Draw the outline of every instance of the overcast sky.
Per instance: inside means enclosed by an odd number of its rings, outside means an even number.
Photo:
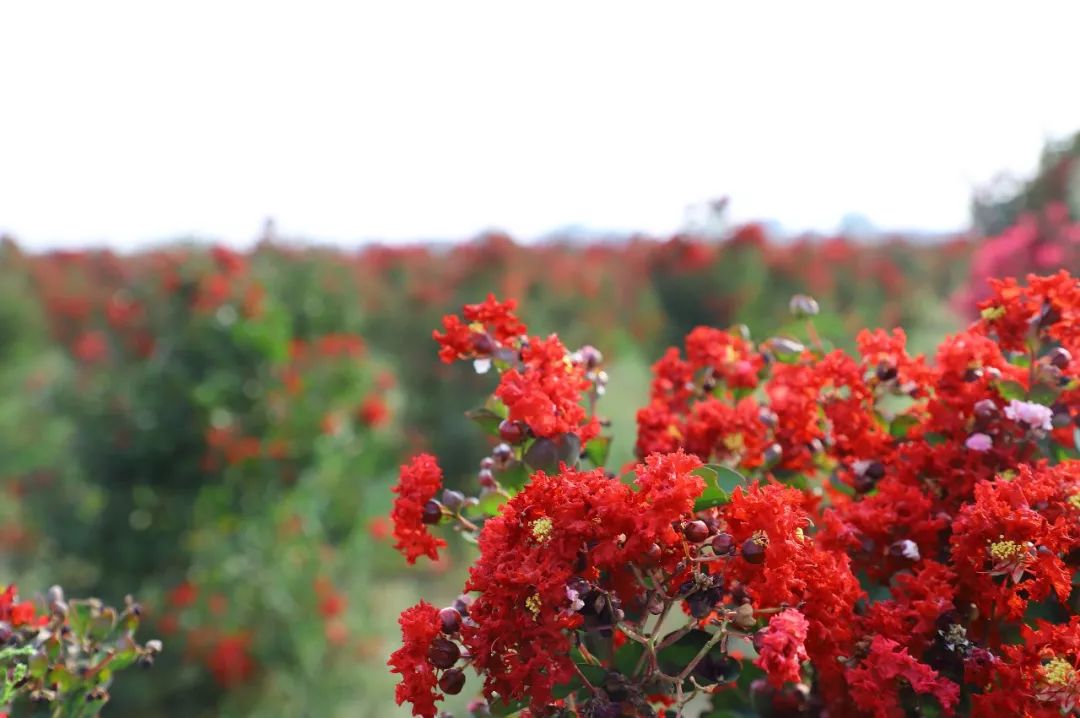
[[[0,2],[0,227],[31,247],[107,242],[124,248],[188,233],[243,244],[273,215],[282,233],[326,241],[466,236],[493,226],[527,238],[567,224],[662,233],[680,225],[687,204],[728,194],[735,219],[774,218],[790,228],[832,229],[849,211],[864,214],[881,227],[944,230],[965,226],[971,189],[1001,170],[1031,171],[1044,139],[1080,129],[1077,47],[1080,2],[803,3],[559,2],[195,2],[42,2]]]

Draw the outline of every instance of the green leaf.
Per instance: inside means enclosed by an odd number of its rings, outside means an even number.
[[[1053,405],[1057,400],[1058,396],[1058,392],[1056,388],[1048,386],[1043,383],[1037,383],[1032,388],[1028,396],[1028,400],[1047,406]]]
[[[995,385],[999,393],[1004,399],[1011,400],[1023,400],[1026,396],[1026,391],[1021,384],[1015,381],[1007,380],[1009,381],[998,381]]]
[[[730,468],[719,465],[705,465],[696,469],[692,473],[701,477],[705,480],[706,488],[695,502],[694,511],[700,511],[727,503],[730,499],[730,493],[738,486],[745,486],[747,482],[741,474]]]
[[[904,414],[894,418],[889,426],[890,435],[898,439],[906,439],[911,428],[919,423],[918,419],[912,415]]]
[[[530,467],[550,473],[558,471],[561,462],[569,466],[576,465],[580,457],[581,451],[581,441],[579,435],[572,433],[564,433],[551,438],[539,438],[532,443],[524,453],[523,460]]]
[[[489,435],[498,436],[498,428],[504,418],[487,407],[479,407],[468,411],[464,415],[479,425],[482,430]]]
[[[489,705],[489,709],[493,716],[506,717],[518,712],[529,706],[527,701],[515,701],[508,703],[501,700],[492,700]]]
[[[86,638],[90,626],[91,616],[91,608],[88,603],[72,601],[69,606],[68,622],[75,636],[81,641]]]
[[[632,677],[634,670],[637,666],[640,658],[644,652],[644,646],[640,643],[634,640],[630,640],[617,650],[613,661],[615,669],[627,677]]]
[[[603,467],[606,463],[610,453],[612,441],[611,437],[607,436],[599,436],[587,442],[585,449],[585,455],[595,467]]]
[[[487,516],[493,516],[497,515],[500,508],[508,499],[502,494],[494,491],[482,497],[479,501],[477,507],[481,512]]]

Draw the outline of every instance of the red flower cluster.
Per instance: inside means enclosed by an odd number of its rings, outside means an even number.
[[[7,623],[14,627],[38,625],[46,625],[49,616],[37,616],[34,604],[28,601],[22,602],[18,601],[16,585],[11,584],[0,595],[0,622]]]
[[[559,471],[534,470],[532,452],[501,443],[481,463],[481,497],[446,492],[434,509],[477,540],[480,552],[458,604],[441,612],[424,604],[403,616],[406,645],[391,662],[404,678],[397,695],[420,716],[434,716],[437,693],[461,690],[460,667],[468,663],[480,676],[485,699],[529,715],[651,715],[655,705],[682,707],[691,694],[711,691],[718,707],[811,716],[898,718],[924,709],[976,715],[1050,716],[1074,711],[1080,703],[1080,620],[1074,618],[1080,547],[1080,281],[1063,272],[1050,277],[994,282],[978,323],[941,343],[933,361],[908,354],[904,332],[863,331],[855,354],[822,348],[811,328],[803,340],[780,338],[755,344],[741,334],[700,327],[687,337],[685,358],[674,348],[655,364],[649,405],[637,414],[639,464],[621,481],[603,468],[603,455],[563,456]],[[538,399],[516,414],[530,366],[547,379],[573,364],[557,340],[517,340],[496,394],[537,437],[546,430],[532,421],[558,413]],[[754,645],[763,680],[738,671],[742,643]],[[410,526],[422,530],[419,508],[439,486],[433,481],[414,503]],[[460,339],[454,356],[479,356]],[[796,308],[804,317],[817,308],[803,297]],[[673,608],[686,615],[671,632]],[[549,401],[556,387],[536,382]],[[451,609],[461,622],[445,630]]]
[[[599,425],[595,416],[590,416],[582,405],[584,396],[600,382],[595,370],[599,355],[571,354],[555,334],[545,339],[527,336],[527,327],[512,313],[517,304],[512,300],[502,303],[490,295],[485,303],[464,306],[463,319],[451,314],[443,318],[445,332],[434,331],[433,336],[440,345],[440,357],[446,364],[461,359],[475,359],[477,371],[486,371],[493,364],[502,374],[495,395],[507,409],[507,439],[517,444],[527,439],[526,429],[534,438],[548,438],[573,433],[584,443],[599,434]]]
[[[759,655],[754,664],[765,670],[770,682],[781,688],[785,681],[796,682],[801,681],[801,664],[809,658],[805,646],[809,624],[800,612],[793,609],[786,609],[771,618],[767,627],[761,631]]]
[[[410,464],[402,466],[399,483],[393,490],[397,494],[391,515],[394,525],[393,535],[396,540],[395,549],[402,552],[410,564],[414,564],[418,557],[426,556],[432,560],[438,559],[438,549],[446,546],[446,542],[431,535],[426,524],[438,522],[438,512],[433,520],[425,517],[425,509],[442,487],[443,479],[442,472],[433,456],[426,454],[415,456]],[[436,504],[434,511],[441,511]]]

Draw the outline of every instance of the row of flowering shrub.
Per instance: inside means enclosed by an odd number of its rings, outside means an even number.
[[[0,468],[10,500],[0,504],[0,542],[6,550],[5,569],[24,586],[44,587],[53,582],[117,601],[130,592],[138,596],[171,647],[159,660],[164,668],[121,683],[113,692],[122,710],[150,716],[330,709],[356,693],[377,693],[378,671],[357,671],[355,665],[379,661],[370,586],[394,567],[369,533],[381,534],[394,455],[405,441],[437,452],[450,487],[474,472],[482,440],[454,417],[471,404],[487,377],[448,382],[447,367],[434,366],[425,340],[432,324],[450,307],[489,287],[525,298],[533,325],[567,327],[567,342],[593,337],[611,355],[659,356],[662,347],[701,323],[727,324],[737,317],[770,331],[790,325],[786,296],[812,291],[827,309],[814,322],[819,340],[848,346],[851,329],[873,322],[914,325],[956,285],[968,245],[917,246],[897,240],[867,247],[842,238],[775,244],[751,225],[718,242],[682,236],[665,242],[641,239],[619,244],[521,246],[498,234],[454,248],[368,248],[356,254],[265,245],[250,253],[177,247],[124,255],[99,252],[24,254],[11,244],[0,247],[0,429]],[[517,406],[519,414],[545,406],[527,372],[502,390],[495,408]],[[524,436],[553,438],[534,449],[533,462],[574,451],[559,439],[567,427],[532,426]],[[604,390],[604,371],[595,365],[582,374],[594,402]],[[605,455],[608,445],[596,426],[584,431],[593,456]],[[698,419],[671,430],[686,433],[688,443],[705,441]],[[577,399],[574,386],[553,390],[563,412]],[[550,365],[561,362],[558,345],[540,343]],[[472,332],[466,324],[445,331],[461,343]],[[493,411],[487,408],[473,415],[490,425]]]
[[[755,342],[745,331],[698,326],[654,365],[650,401],[637,414],[636,465],[605,467],[609,442],[601,409],[606,377],[600,352],[589,346],[571,352],[557,336],[530,336],[511,301],[468,305],[435,333],[444,362],[466,361],[498,383],[490,397],[471,415],[495,444],[479,461],[475,496],[445,487],[436,457],[422,453],[402,467],[393,511],[395,544],[411,564],[447,547],[439,528],[475,542],[479,551],[459,600],[440,608],[423,601],[400,614],[403,644],[388,661],[400,680],[396,698],[419,716],[434,717],[441,698],[468,690],[479,696],[468,708],[473,715],[604,716],[758,715],[899,717],[907,715],[1060,716],[1080,706],[1080,569],[1080,281],[1062,271],[1056,275],[994,281],[974,325],[942,341],[931,360],[908,352],[903,331],[860,331],[854,353],[830,348],[815,329],[816,301],[795,296],[790,309],[805,324],[800,332]]]
[[[328,714],[356,694],[355,665],[377,652],[367,587],[388,564],[387,551],[370,541],[369,524],[386,506],[398,436],[390,406],[397,402],[394,376],[339,316],[327,322],[309,305],[290,306],[290,286],[269,287],[246,256],[219,249],[213,252],[161,252],[120,263],[82,263],[64,260],[4,273],[20,287],[33,278],[53,327],[74,362],[54,361],[47,339],[33,335],[40,317],[9,321],[14,342],[34,347],[3,364],[0,379],[11,373],[10,389],[27,403],[5,400],[3,417],[16,408],[11,428],[21,436],[0,463],[19,500],[7,526],[19,526],[9,563],[24,585],[56,576],[70,589],[111,597],[137,594],[155,633],[169,642],[156,670],[121,682],[112,690],[115,709],[125,715]],[[48,440],[48,452],[31,451],[34,441]]]

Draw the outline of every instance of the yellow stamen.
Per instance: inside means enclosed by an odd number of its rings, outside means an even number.
[[[991,555],[995,560],[1007,562],[1017,560],[1027,553],[1026,547],[1012,540],[1002,540],[990,544],[989,550]]]
[[[534,619],[538,617],[542,603],[539,594],[535,594],[526,599],[525,603],[526,607],[533,615]]]
[[[996,307],[987,307],[981,311],[981,315],[982,319],[990,321],[1002,318],[1006,313],[1006,309],[1000,305]]]
[[[531,532],[535,540],[541,543],[546,543],[550,538],[553,528],[553,523],[550,518],[544,517],[533,522],[531,526]]]
[[[1041,671],[1044,682],[1051,686],[1065,686],[1070,684],[1076,677],[1076,671],[1070,663],[1062,658],[1056,657],[1042,667]]]
[[[730,435],[724,437],[723,442],[726,449],[733,452],[739,451],[743,449],[745,445],[745,441],[742,433]]]
[[[1067,500],[1070,505],[1076,509],[1080,510],[1080,491],[1079,491],[1069,496]]]

